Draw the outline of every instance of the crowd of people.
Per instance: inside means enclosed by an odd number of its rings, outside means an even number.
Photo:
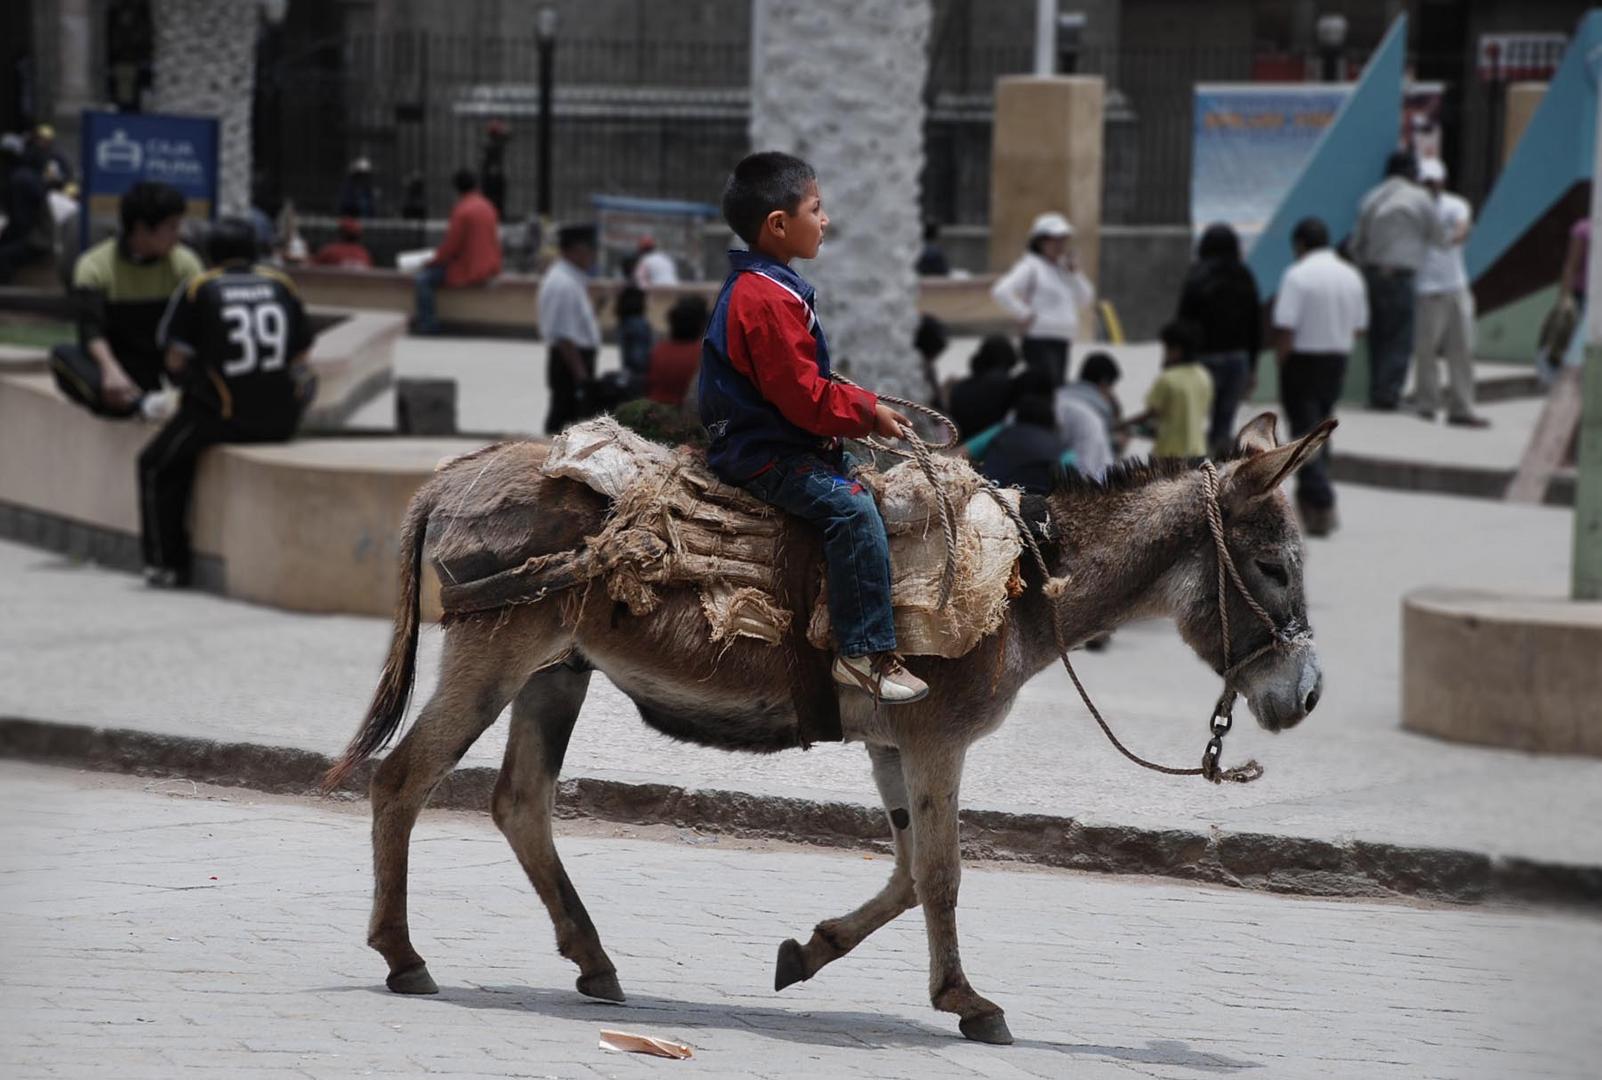
[[[1472,368],[1473,303],[1461,252],[1472,222],[1468,203],[1447,189],[1444,166],[1398,153],[1363,201],[1344,251],[1336,251],[1324,221],[1307,217],[1292,232],[1293,255],[1267,311],[1233,228],[1215,223],[1202,232],[1170,321],[1161,329],[1162,365],[1136,413],[1126,416],[1116,390],[1124,374],[1109,351],[1091,351],[1070,380],[1081,317],[1095,306],[1095,289],[1078,264],[1072,224],[1059,212],[1036,217],[1017,262],[994,282],[992,297],[1015,320],[1015,334],[987,336],[972,355],[967,376],[941,384],[935,367],[950,338],[938,319],[922,317],[913,344],[935,405],[952,416],[968,454],[986,476],[1029,491],[1046,492],[1071,472],[1101,481],[1139,435],[1150,438],[1153,457],[1184,459],[1230,453],[1240,404],[1254,396],[1265,343],[1276,363],[1280,397],[1292,436],[1305,435],[1335,411],[1358,336],[1369,335],[1368,406],[1478,429]],[[210,444],[291,437],[314,386],[305,362],[313,335],[292,281],[262,258],[282,254],[282,229],[265,213],[215,223],[207,240],[210,270],[179,240],[186,202],[168,185],[144,182],[122,196],[118,233],[81,254],[71,272],[79,341],[53,350],[52,367],[63,393],[100,417],[163,420],[167,424],[141,455],[137,472],[147,575],[154,585],[182,584],[191,572],[184,517],[198,453]],[[594,225],[564,226],[538,290],[538,330],[547,347],[548,433],[635,398],[691,418],[700,411],[707,343],[730,332],[722,298],[716,319],[700,296],[682,295],[667,313],[667,336],[661,340],[646,313],[651,289],[677,284],[677,265],[646,236],[612,300],[623,369],[598,376],[601,326],[591,288],[600,248]],[[437,333],[436,293],[486,282],[501,272],[500,203],[504,198],[504,136],[490,141],[481,173],[461,168],[445,238],[416,273],[416,333]],[[24,258],[46,194],[73,182],[43,127],[28,137],[0,138],[7,224],[0,236],[0,280]],[[341,188],[338,235],[309,258],[314,264],[358,270],[374,263],[362,240],[362,220],[375,210],[370,164],[358,159]],[[1326,456],[1320,453],[1297,477],[1296,506],[1309,534],[1327,535],[1338,523]],[[1583,291],[1585,235],[1577,228],[1564,269],[1564,297]],[[937,227],[927,229],[917,269],[928,274],[950,272]],[[1414,394],[1402,394],[1411,367]]]
[[[256,226],[247,218],[224,218],[210,225],[204,241],[210,268],[180,238],[187,208],[184,196],[170,185],[143,180],[120,197],[118,232],[80,254],[70,278],[79,340],[53,348],[49,365],[63,395],[104,420],[122,421],[138,417],[164,425],[140,453],[135,470],[146,581],[157,588],[187,585],[193,569],[186,519],[199,453],[217,443],[282,441],[292,437],[316,387],[307,362],[314,332],[291,278],[264,262]]]
[[[77,213],[77,185],[70,161],[56,148],[54,128],[44,123],[25,133],[0,134],[0,217],[5,218],[0,230],[0,285],[11,281],[20,270],[31,263],[50,264],[57,248],[57,230]]]
[[[1473,221],[1468,202],[1449,190],[1443,163],[1398,152],[1388,160],[1383,178],[1356,207],[1356,224],[1342,251],[1334,250],[1325,221],[1312,216],[1296,224],[1291,240],[1294,259],[1276,284],[1269,309],[1242,255],[1240,237],[1228,224],[1212,224],[1201,233],[1170,322],[1161,329],[1162,367],[1137,414],[1123,418],[1113,387],[1120,377],[1116,362],[1103,351],[1087,356],[1076,382],[1065,381],[1082,313],[1093,309],[1095,290],[1077,267],[1072,226],[1061,213],[1047,212],[1034,220],[1021,258],[995,282],[991,295],[1016,322],[1016,335],[986,338],[972,356],[969,375],[930,395],[956,422],[969,454],[988,476],[1032,490],[1047,486],[1071,469],[1099,479],[1136,432],[1150,437],[1153,457],[1226,456],[1232,449],[1240,406],[1257,392],[1259,358],[1266,344],[1276,365],[1280,398],[1293,438],[1305,435],[1332,415],[1346,385],[1350,358],[1360,336],[1368,335],[1367,406],[1377,412],[1401,412],[1474,430],[1490,423],[1475,411],[1473,368],[1474,307],[1462,251]],[[1326,450],[1299,473],[1295,504],[1307,533],[1327,536],[1338,524]],[[1565,264],[1564,295],[1577,292],[1587,237],[1578,227]],[[942,272],[947,259],[932,228],[917,262],[920,272]],[[1403,396],[1410,369],[1414,390]]]

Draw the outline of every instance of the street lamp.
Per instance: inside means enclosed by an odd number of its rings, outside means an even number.
[[[1321,79],[1325,82],[1335,82],[1339,80],[1339,67],[1342,50],[1346,40],[1348,27],[1346,16],[1339,14],[1326,14],[1318,18],[1315,27],[1315,33],[1322,61]]]
[[[546,5],[538,11],[535,21],[535,31],[539,63],[539,84],[537,140],[538,167],[537,176],[536,212],[543,225],[551,217],[551,157],[552,129],[551,125],[554,49],[559,14],[554,6]]]

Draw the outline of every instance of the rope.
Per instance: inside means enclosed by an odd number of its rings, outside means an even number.
[[[993,480],[981,478],[982,486],[1012,522],[1041,574],[1053,636],[1060,659],[1083,703],[1111,744],[1128,760],[1151,771],[1174,776],[1200,776],[1215,784],[1226,782],[1247,783],[1260,778],[1265,770],[1255,759],[1227,769],[1220,768],[1223,738],[1232,727],[1234,707],[1239,696],[1234,684],[1237,673],[1268,652],[1288,644],[1282,631],[1247,589],[1225,541],[1217,469],[1210,460],[1202,464],[1205,510],[1218,561],[1217,599],[1223,644],[1224,688],[1216,702],[1209,723],[1210,737],[1199,768],[1176,768],[1151,762],[1125,747],[1092,700],[1072,664],[1062,637],[1054,595],[1067,581],[1053,577],[1031,529]],[[863,440],[876,451],[915,461],[937,495],[948,554],[939,598],[942,606],[946,603],[954,577],[956,550],[954,515],[947,490],[939,483],[933,466],[932,451],[954,448],[960,436],[955,423],[937,410],[917,402],[881,394],[879,400],[925,414],[947,428],[952,434],[943,444],[927,444],[913,431],[903,435],[913,448],[909,453],[870,438]],[[1271,631],[1270,641],[1232,666],[1232,644],[1226,582],[1231,583],[1250,609]],[[831,377],[845,385],[859,385],[837,373]]]
[[[863,440],[874,451],[914,461],[934,492],[940,516],[946,555],[941,578],[938,606],[944,608],[949,601],[956,577],[957,543],[955,511],[949,492],[939,479],[934,466],[933,451],[951,449],[957,445],[960,434],[954,422],[937,410],[917,402],[879,393],[878,400],[923,413],[950,430],[950,437],[943,443],[928,444],[914,431],[906,430],[902,436],[912,447],[910,453],[884,443],[871,436]],[[833,379],[845,385],[862,388],[844,376],[834,372]]]

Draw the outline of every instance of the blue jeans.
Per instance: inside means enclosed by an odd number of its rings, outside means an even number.
[[[771,467],[741,485],[763,501],[812,523],[822,531],[828,578],[828,602],[834,638],[840,653],[848,658],[896,650],[896,640],[891,601],[891,572],[888,542],[882,519],[870,491],[847,475],[854,462],[846,453],[834,461],[813,453],[778,459]]]
[[[1392,409],[1399,404],[1413,354],[1414,340],[1415,275],[1409,271],[1387,271],[1371,266],[1364,269],[1370,309],[1369,344],[1370,380],[1369,404]]]
[[[416,307],[415,318],[417,327],[426,332],[433,332],[439,329],[436,311],[436,291],[443,286],[446,268],[442,265],[430,265],[422,268],[416,277],[415,294]]]
[[[1250,375],[1254,359],[1245,349],[1197,356],[1198,362],[1212,375],[1214,394],[1207,440],[1209,454],[1225,456],[1232,445],[1235,436],[1234,421]]]

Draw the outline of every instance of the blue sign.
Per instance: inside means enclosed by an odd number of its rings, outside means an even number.
[[[139,181],[159,181],[173,186],[185,197],[189,216],[214,218],[217,210],[218,188],[219,126],[216,118],[85,111],[82,115],[83,210],[81,242],[87,247],[91,217],[115,217],[120,196]]]

